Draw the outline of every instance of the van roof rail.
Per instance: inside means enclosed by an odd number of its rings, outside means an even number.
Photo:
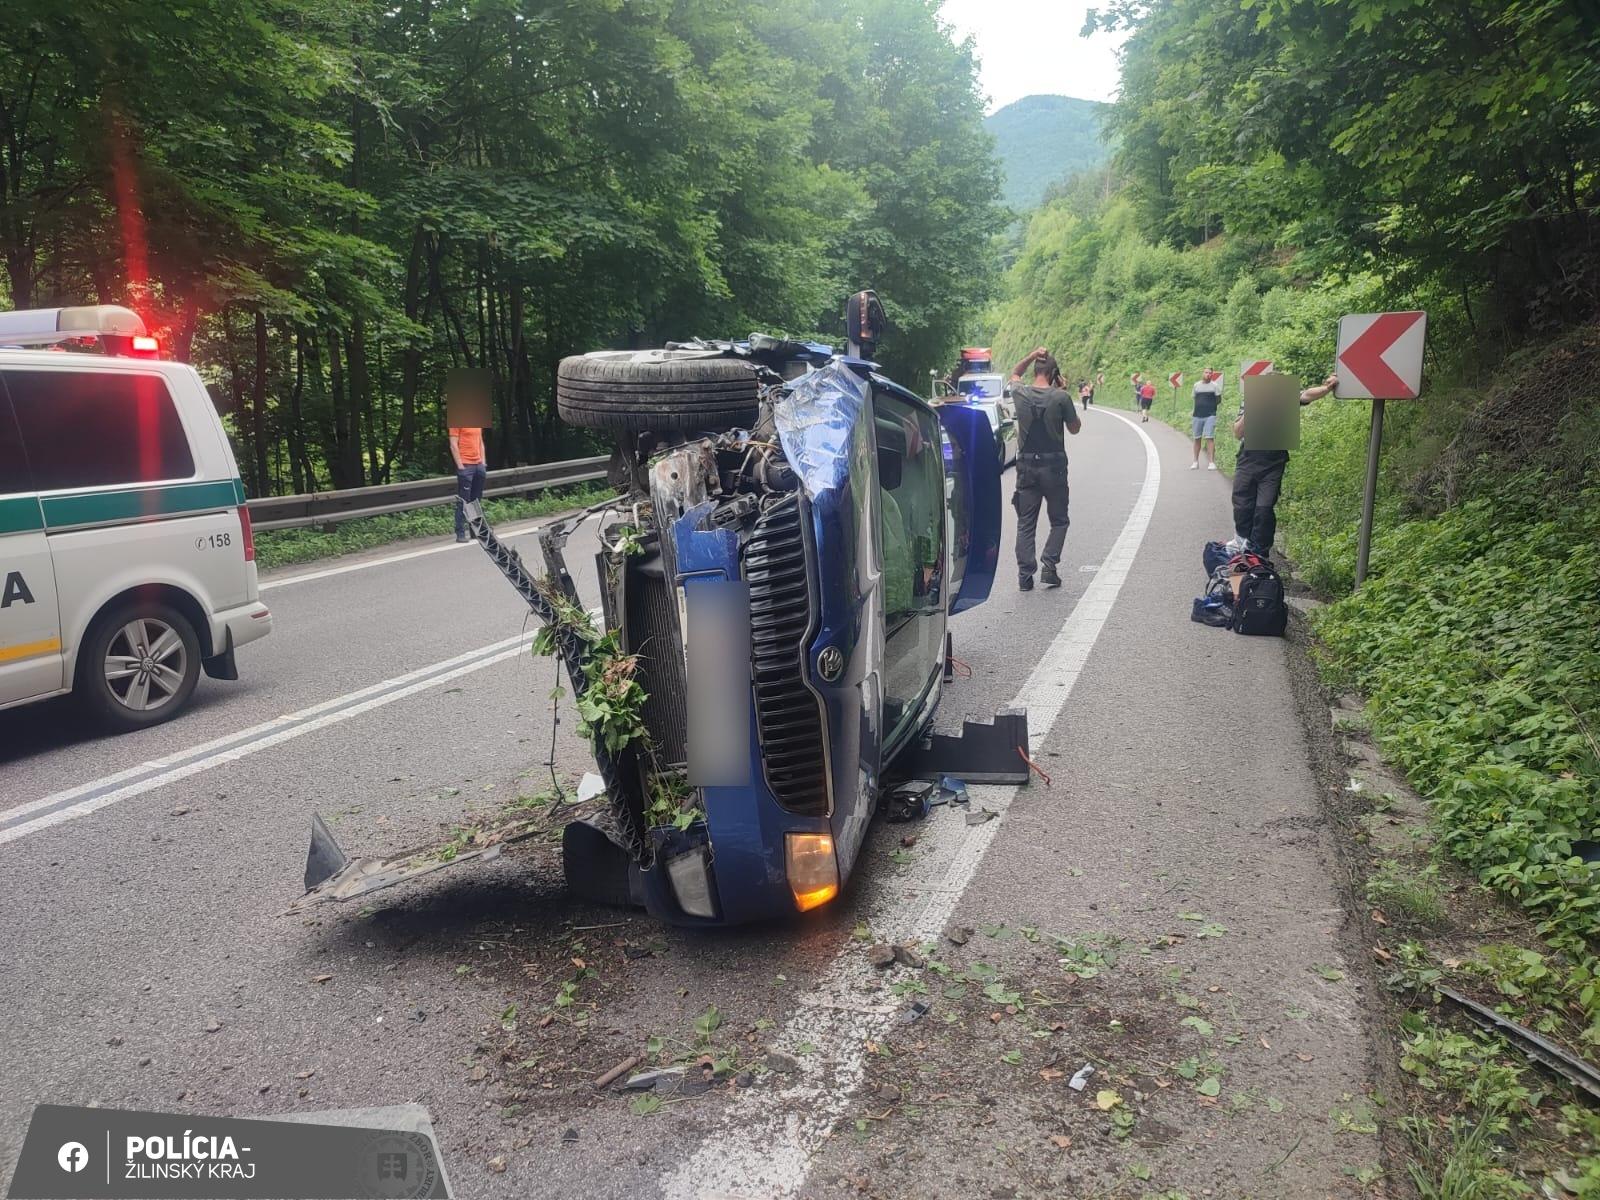
[[[143,320],[133,310],[117,305],[95,305],[0,312],[0,346],[44,345],[83,338],[143,338],[148,334]]]

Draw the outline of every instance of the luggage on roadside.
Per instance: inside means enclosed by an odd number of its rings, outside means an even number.
[[[1284,636],[1287,628],[1288,610],[1283,582],[1270,562],[1256,557],[1257,562],[1235,575],[1233,586],[1234,596],[1232,629],[1239,634],[1267,636]]]
[[[1224,542],[1212,541],[1206,543],[1203,552],[1203,562],[1208,579],[1214,574],[1218,567],[1225,565],[1231,558],[1233,553]]]

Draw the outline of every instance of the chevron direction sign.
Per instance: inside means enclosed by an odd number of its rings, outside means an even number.
[[[1338,348],[1335,367],[1338,378],[1336,393],[1339,398],[1412,399],[1420,394],[1427,317],[1424,311],[1346,315],[1339,321]]]

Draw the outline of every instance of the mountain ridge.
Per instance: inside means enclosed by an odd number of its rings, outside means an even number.
[[[1112,148],[1100,137],[1109,104],[1056,94],[1034,94],[1020,98],[984,118],[984,128],[996,138],[996,155],[1002,170],[1002,200],[1018,212],[1037,206],[1050,186],[1075,173],[1096,169],[1108,160]]]

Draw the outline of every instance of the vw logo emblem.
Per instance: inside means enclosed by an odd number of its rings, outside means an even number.
[[[842,673],[844,666],[844,658],[842,653],[836,646],[828,646],[822,650],[817,659],[817,669],[820,676],[823,680],[831,683],[837,680]]]

